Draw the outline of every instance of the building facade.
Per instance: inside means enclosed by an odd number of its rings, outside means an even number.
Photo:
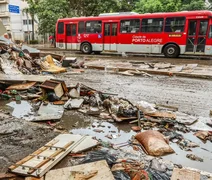
[[[12,34],[12,38],[13,40],[17,40],[27,42],[31,39],[32,35],[32,19],[30,15],[31,14],[25,14],[23,10],[28,7],[26,0],[0,0],[0,18],[2,21],[8,32],[9,32]],[[37,32],[38,26],[37,22],[39,21],[35,21],[35,39],[37,39],[38,34]]]

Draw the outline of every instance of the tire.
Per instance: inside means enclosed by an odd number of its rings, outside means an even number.
[[[85,54],[91,54],[92,52],[92,47],[90,43],[83,43],[81,46],[81,51]]]
[[[165,57],[170,58],[175,58],[179,56],[180,52],[180,50],[178,46],[174,44],[170,44],[166,46],[165,45],[164,52]]]

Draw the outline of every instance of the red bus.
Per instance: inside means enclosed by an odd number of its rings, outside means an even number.
[[[58,48],[70,50],[80,50],[84,53],[88,54],[93,52],[95,53],[99,53],[103,51],[124,52],[149,53],[162,53],[167,57],[173,58],[177,57],[181,54],[187,54],[212,55],[212,11],[188,11],[186,12],[182,12],[138,14],[134,13],[124,14],[120,13],[114,14],[103,14],[97,17],[90,17],[68,18],[58,20],[56,26],[56,44]]]

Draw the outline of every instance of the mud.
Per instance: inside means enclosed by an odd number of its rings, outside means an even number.
[[[36,150],[41,147],[54,138],[57,134],[50,129],[44,126],[34,123],[30,123],[20,119],[19,120],[12,118],[4,118],[0,117],[0,172],[5,172],[7,171],[9,166],[13,164],[32,153]]]
[[[174,106],[178,107],[180,112],[183,112],[199,116],[208,117],[212,106],[212,93],[211,95],[212,87],[212,81],[206,80],[194,79],[175,77],[153,76],[153,78],[139,77],[135,76],[129,77],[113,74],[103,72],[105,71],[91,70],[88,69],[84,74],[78,75],[72,75],[60,74],[55,77],[59,78],[64,79],[68,85],[72,84],[75,85],[79,82],[83,83],[93,88],[101,91],[113,93],[117,94],[121,97],[127,98],[133,102],[137,102],[143,100],[151,103],[155,103],[167,105]]]
[[[142,100],[152,103],[164,104],[178,107],[179,111],[199,116],[208,117],[212,106],[211,96],[212,86],[212,81],[174,77],[154,76],[151,78],[132,76],[134,77],[128,77],[120,75],[111,74],[103,71],[91,70],[87,70],[84,74],[77,75],[59,74],[55,76],[55,78],[62,79],[69,85],[75,85],[80,82],[95,89],[105,92],[118,94],[118,96],[126,98],[135,103]],[[6,171],[8,166],[23,158],[36,150],[55,137],[57,134],[47,127],[34,123],[30,123],[23,120],[16,120],[12,118],[0,118],[0,171],[2,172]],[[87,116],[75,111],[66,111],[60,123],[60,125],[70,132],[76,134],[87,134],[95,136],[98,139],[115,144],[126,142],[136,133],[130,129],[130,125],[126,122],[117,124],[117,123],[106,122],[97,118]],[[171,145],[176,152],[176,154],[165,156],[164,159],[171,160],[175,163],[185,166],[195,168],[206,171],[212,172],[210,165],[212,163],[211,152],[212,146],[209,142],[204,144],[191,133],[182,134],[187,138],[199,144],[200,148],[194,149],[192,153],[200,156],[204,159],[203,163],[192,161],[186,158],[186,152],[182,150],[175,144],[171,143]],[[74,164],[70,161],[70,157],[66,157],[63,161],[58,164],[56,168]],[[8,107],[4,106],[9,102],[4,101],[0,106],[0,108],[5,107],[8,111]],[[94,132],[94,129],[99,129],[103,131],[100,133]],[[112,135],[112,140],[104,136],[109,134]],[[120,150],[123,150],[130,147],[124,147]],[[201,149],[202,147],[210,151],[208,151]],[[20,119],[23,115],[23,114],[20,115]]]

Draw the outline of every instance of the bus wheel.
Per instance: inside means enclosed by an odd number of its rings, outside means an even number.
[[[92,48],[90,44],[88,43],[83,43],[81,46],[81,51],[85,54],[91,54],[92,52]]]
[[[179,47],[174,44],[170,44],[166,46],[165,45],[164,52],[165,57],[170,58],[175,58],[179,56],[180,52]]]

